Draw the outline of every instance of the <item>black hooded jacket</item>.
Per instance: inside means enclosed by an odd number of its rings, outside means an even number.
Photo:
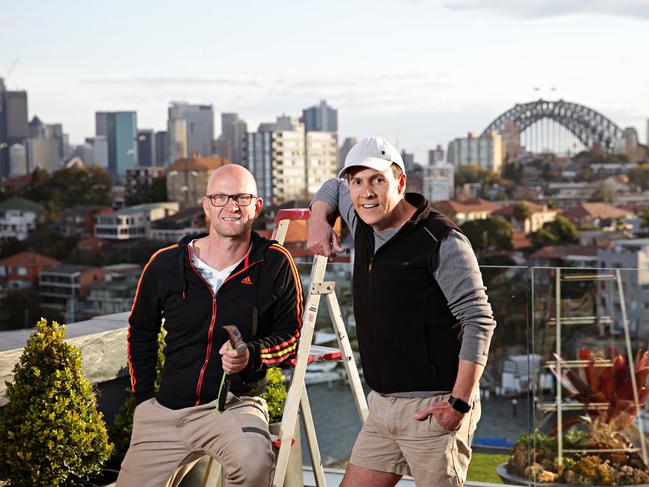
[[[290,359],[296,354],[303,309],[303,297],[299,274],[290,254],[279,243],[260,237],[253,231],[251,251],[224,282],[216,294],[193,266],[190,242],[206,234],[185,236],[179,243],[158,251],[151,257],[140,278],[129,318],[128,343],[128,358],[132,389],[139,403],[153,396],[158,346],[157,338],[163,319],[165,331],[165,363],[157,399],[164,406],[176,409],[202,404],[216,399],[223,371],[219,350],[228,337],[223,325],[237,325],[250,351],[250,361],[245,370],[233,375],[230,389],[234,394],[257,395],[265,389],[265,369]]]

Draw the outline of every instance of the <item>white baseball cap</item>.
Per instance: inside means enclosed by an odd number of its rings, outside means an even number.
[[[401,156],[398,150],[392,145],[384,139],[377,137],[367,137],[357,142],[351,149],[346,157],[343,169],[339,172],[338,177],[342,178],[348,169],[354,167],[361,166],[381,171],[388,169],[392,163],[397,164],[405,174],[405,167]]]

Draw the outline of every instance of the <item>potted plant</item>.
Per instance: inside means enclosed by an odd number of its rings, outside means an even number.
[[[99,473],[103,464],[110,457],[112,445],[109,441],[102,414],[98,412],[96,399],[91,386],[81,369],[81,355],[76,347],[65,342],[65,327],[55,322],[50,324],[42,318],[30,336],[19,361],[14,368],[13,383],[7,383],[8,402],[0,419],[0,462],[8,472],[8,483],[13,487],[49,487],[79,485]]]
[[[649,470],[637,451],[640,447],[640,433],[633,423],[637,410],[635,406],[631,375],[635,373],[640,403],[644,402],[649,395],[649,390],[644,384],[649,373],[647,352],[637,354],[631,365],[615,348],[604,352],[596,350],[580,349],[579,358],[587,362],[585,367],[578,372],[564,368],[560,377],[555,367],[554,371],[559,383],[570,393],[570,398],[585,404],[586,416],[569,416],[562,421],[563,445],[566,450],[583,450],[583,452],[565,454],[561,466],[557,461],[557,427],[547,435],[535,430],[532,434],[522,435],[513,447],[510,460],[499,467],[498,472],[505,482],[527,486],[530,480],[554,484],[587,485],[637,485],[649,483]],[[594,403],[607,403],[609,407],[603,408],[588,407]]]

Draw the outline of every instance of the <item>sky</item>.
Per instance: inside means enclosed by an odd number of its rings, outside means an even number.
[[[46,123],[62,123],[73,144],[93,135],[95,110],[136,110],[139,128],[165,129],[168,103],[175,100],[214,105],[216,136],[220,133],[220,112],[238,112],[252,130],[284,113],[294,115],[324,99],[339,112],[339,138],[378,135],[415,154],[417,161],[425,162],[427,150],[470,132],[480,133],[494,119],[514,105],[538,99],[561,99],[585,105],[602,113],[623,128],[632,125],[645,142],[649,115],[649,0],[289,0],[230,2],[215,0],[62,1],[0,0],[0,77],[18,60],[5,82],[10,90],[28,90],[29,116],[37,115]]]

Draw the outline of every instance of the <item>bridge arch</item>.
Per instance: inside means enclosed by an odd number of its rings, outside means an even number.
[[[499,116],[484,130],[481,136],[485,136],[492,131],[505,135],[508,124],[512,123],[519,134],[535,123],[546,118],[553,120],[573,134],[585,147],[590,148],[597,145],[608,151],[612,151],[616,141],[623,137],[623,131],[612,121],[600,113],[586,106],[561,100],[553,101],[539,99],[539,100],[516,105]]]

